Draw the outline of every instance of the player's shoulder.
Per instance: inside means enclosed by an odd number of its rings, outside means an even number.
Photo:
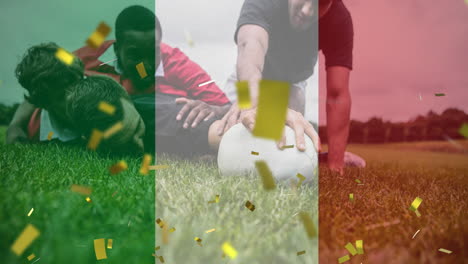
[[[329,12],[322,18],[320,20],[320,24],[323,26],[327,27],[348,25],[352,25],[352,19],[351,14],[348,9],[345,5],[342,0],[335,0],[330,8]]]

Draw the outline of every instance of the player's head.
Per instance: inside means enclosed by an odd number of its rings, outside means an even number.
[[[288,0],[288,7],[290,24],[293,29],[297,31],[303,31],[309,29],[312,24],[314,19],[317,15],[316,8],[317,4],[317,0]]]
[[[98,148],[102,150],[123,153],[140,153],[143,149],[143,143],[142,139],[145,131],[145,126],[140,116],[133,105],[128,95],[122,86],[112,79],[105,76],[90,76],[75,84],[71,88],[67,93],[66,99],[67,103],[67,115],[74,124],[76,128],[85,138],[89,139],[93,129],[98,129],[102,133],[117,123],[122,122],[123,128],[107,139],[102,140]],[[105,102],[115,107],[115,112],[111,115],[98,109],[100,102]]]
[[[125,8],[118,16],[115,23],[116,41],[114,45],[114,49],[117,56],[117,62],[124,75],[131,80],[136,89],[145,89],[154,84],[154,74],[156,67],[155,62],[156,58],[155,45],[156,47],[155,34],[155,14],[150,10],[142,6],[135,5]],[[143,63],[147,76],[142,78],[135,66],[141,63]]]
[[[321,18],[328,13],[332,4],[334,0],[319,0],[319,18]]]
[[[15,74],[22,87],[26,89],[28,93],[25,97],[26,100],[38,107],[46,109],[50,112],[57,118],[62,121],[66,119],[64,115],[65,111],[64,97],[66,89],[71,85],[82,79],[84,75],[84,68],[83,63],[79,59],[75,57],[72,64],[68,65],[58,59],[55,55],[60,46],[52,42],[36,45],[28,49],[21,61],[17,66],[15,70]]]

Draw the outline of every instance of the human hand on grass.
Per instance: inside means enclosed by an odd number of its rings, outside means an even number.
[[[216,106],[212,106],[202,101],[189,99],[184,97],[180,97],[175,100],[176,104],[185,104],[178,114],[176,120],[180,121],[185,115],[186,117],[183,127],[186,129],[190,126],[194,129],[202,120],[207,121],[216,115]]]
[[[29,141],[28,138],[27,134],[21,127],[14,125],[10,125],[10,127],[8,127],[6,135],[6,144],[21,143],[25,143]]]

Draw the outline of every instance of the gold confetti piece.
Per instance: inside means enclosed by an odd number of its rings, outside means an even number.
[[[301,174],[299,173],[295,176],[299,178],[299,181],[297,187],[299,187],[303,182],[306,178]]]
[[[152,156],[149,154],[145,154],[143,158],[142,164],[139,172],[141,173],[139,174],[147,175],[149,172],[149,166],[152,160]]]
[[[103,136],[103,133],[100,131],[96,129],[93,129],[90,139],[87,145],[87,148],[91,150],[95,150],[99,144]]]
[[[460,128],[458,132],[460,133],[458,134],[460,134],[466,138],[468,138],[468,123],[464,123]]]
[[[205,231],[205,233],[208,233],[216,231],[216,229],[215,228]]]
[[[356,249],[353,245],[353,244],[349,242],[349,243],[346,244],[345,247],[348,251],[353,256],[357,254],[357,250]]]
[[[162,232],[162,240],[163,244],[169,244],[169,238],[168,225],[166,224],[164,224],[162,228],[163,229]]]
[[[202,247],[202,242],[201,244],[202,241],[203,240],[197,237],[194,238],[194,239],[200,247],[201,245]]]
[[[94,247],[96,258],[97,260],[106,259],[107,259],[107,257],[105,247],[105,239],[103,238],[99,239],[95,239],[94,242]]]
[[[360,184],[362,182],[358,179],[355,179],[356,182]]]
[[[73,55],[64,49],[63,48],[58,48],[55,54],[55,57],[65,64],[70,65],[73,63],[74,57]]]
[[[409,209],[410,210],[415,212],[418,217],[422,216],[421,215],[418,210],[417,210],[421,203],[422,203],[422,199],[418,197],[416,197],[414,201],[412,203]]]
[[[100,64],[98,65],[101,66],[105,64],[107,64],[111,62],[115,61],[118,59],[114,59]]]
[[[163,256],[158,256],[158,260],[159,259],[161,263],[164,263],[164,259]]]
[[[252,151],[251,152],[252,155],[257,155],[258,157],[259,153],[258,152]]]
[[[38,230],[32,225],[30,224],[29,223],[17,238],[11,247],[11,250],[18,256],[22,255],[24,251],[40,234],[39,230]]]
[[[108,239],[107,247],[108,249],[112,249],[113,245],[113,239]]]
[[[445,96],[445,94],[443,93],[436,93],[435,96],[442,97],[440,96]]]
[[[349,255],[345,255],[347,256],[340,257],[338,260],[338,263],[343,263],[350,260],[350,259]]]
[[[79,193],[85,195],[89,196],[92,192],[92,189],[87,187],[73,184],[71,187],[71,191]]]
[[[419,211],[417,210],[415,210],[415,213],[417,217],[420,217],[421,215]]]
[[[413,236],[412,239],[414,239],[416,235],[421,231],[419,230],[417,230]]]
[[[103,112],[109,115],[113,115],[115,112],[116,108],[112,105],[104,101],[101,101],[98,106],[98,109]]]
[[[49,131],[47,138],[49,142],[51,140],[54,133],[52,131],[50,133]]]
[[[364,254],[363,245],[363,240],[356,240],[356,242],[357,254],[362,255],[360,254]]]
[[[222,246],[222,249],[225,255],[226,255],[232,259],[235,259],[237,257],[238,253],[234,247],[233,248],[229,242],[224,242]]]
[[[111,166],[109,170],[111,174],[117,174],[127,169],[128,167],[127,163],[126,162],[122,160],[115,164]]]
[[[256,168],[260,175],[262,179],[263,185],[265,190],[272,190],[276,188],[275,181],[269,168],[266,162],[262,160],[260,161],[256,161],[255,164]]]
[[[305,249],[304,251],[301,251],[297,252],[297,256],[302,255],[306,253]]]
[[[190,33],[188,30],[184,29],[184,32],[185,38],[189,46],[192,47],[194,46],[194,42]]]
[[[451,251],[443,248],[439,248],[438,251],[448,254],[451,254],[453,252]]]
[[[238,104],[239,109],[247,109],[252,107],[250,95],[248,82],[246,81],[239,81],[237,82],[236,83],[236,88],[237,92]]]
[[[154,170],[165,169],[169,168],[169,165],[151,165],[153,166],[149,166],[149,170]]]
[[[209,203],[219,203],[220,197],[220,195],[216,195],[215,198],[216,199],[208,202]]]
[[[93,201],[89,198],[91,197],[86,197],[86,199],[85,200],[89,203]]]
[[[123,128],[123,123],[120,121],[116,123],[111,127],[109,128],[104,132],[103,137],[106,139],[110,137],[119,131]]]
[[[354,195],[355,194],[351,193],[349,195],[349,199],[352,203],[354,200]]]
[[[205,82],[198,85],[198,87],[203,87],[201,86],[207,85],[211,83],[215,82],[215,80],[212,80]]]
[[[28,214],[26,215],[29,217],[30,217],[34,210],[34,208],[31,208]]]
[[[93,48],[97,48],[102,45],[102,44],[109,33],[110,33],[111,29],[106,23],[102,22],[98,25],[97,29],[90,35],[90,37],[86,40],[87,45]]]
[[[303,223],[309,238],[312,238],[316,236],[317,235],[316,230],[311,217],[310,217],[308,213],[304,212],[300,212],[300,217]]]
[[[159,218],[157,220],[156,218],[156,223],[161,227],[159,228],[163,228],[165,224],[164,221]]]
[[[287,146],[283,146],[281,149],[295,148],[294,147],[294,145],[285,145]]]
[[[260,83],[259,99],[255,124],[253,131],[253,136],[276,140],[280,140],[285,126],[286,116],[288,107],[289,91],[290,85],[286,82],[271,81],[267,80],[262,80]]]
[[[147,78],[147,73],[143,62],[140,62],[140,63],[136,65],[136,68],[141,78],[144,79],[146,76]]]
[[[36,257],[34,253],[32,254],[27,257],[28,261],[30,261]]]
[[[177,228],[172,227],[169,231],[171,233],[177,230],[175,229]]]
[[[246,207],[253,212],[255,209],[255,205],[254,205],[249,201],[248,200],[245,204],[245,208]]]

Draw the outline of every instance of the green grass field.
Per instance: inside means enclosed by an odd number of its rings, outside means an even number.
[[[366,158],[369,166],[365,169],[348,169],[342,178],[322,168],[320,172],[320,208],[317,216],[317,187],[313,185],[296,188],[280,185],[275,191],[265,192],[257,178],[245,176],[224,178],[219,175],[215,163],[207,161],[184,161],[165,156],[158,157],[157,163],[170,165],[168,169],[156,171],[156,186],[152,177],[139,175],[140,158],[126,158],[130,170],[111,177],[106,170],[119,159],[99,156],[80,149],[54,145],[30,145],[0,146],[0,175],[2,184],[0,218],[1,254],[3,263],[27,263],[26,257],[32,253],[41,258],[39,263],[153,263],[154,244],[161,247],[156,253],[163,256],[166,263],[318,263],[337,263],[337,259],[347,254],[345,244],[360,239],[364,240],[364,254],[351,257],[350,263],[465,263],[468,255],[463,250],[468,242],[467,191],[468,155],[446,150],[446,142],[429,142],[430,149],[421,149],[421,143],[377,145],[350,145],[348,149]],[[38,240],[19,258],[9,251],[9,247],[17,235],[29,223],[33,224],[43,232]],[[308,239],[298,216],[299,211],[307,211],[319,225],[320,239]],[[113,238],[114,248],[108,251],[108,260],[96,261],[92,241],[97,238]],[[93,187],[92,203],[87,203],[84,196],[69,191],[71,183]],[[175,227],[166,245],[162,240],[162,230],[153,222],[160,217],[170,228]],[[227,241],[239,252],[236,259],[222,258],[221,244]],[[423,198],[420,208],[421,218],[407,209],[416,196]],[[243,205],[249,199],[257,208],[252,212]],[[454,251],[449,255],[438,251],[439,247]],[[209,203],[217,194],[221,195],[219,203]],[[154,186],[156,190],[156,218],[154,214]],[[349,193],[354,193],[355,200],[352,204],[348,199]],[[194,240],[195,236],[203,239],[200,247]],[[31,217],[26,217],[31,207],[36,208]],[[355,178],[360,179],[364,185],[356,185]],[[306,250],[305,255],[297,256],[296,252]],[[419,229],[419,234],[412,240],[413,234]],[[213,227],[217,231],[204,233]],[[0,133],[3,139],[4,128]]]

